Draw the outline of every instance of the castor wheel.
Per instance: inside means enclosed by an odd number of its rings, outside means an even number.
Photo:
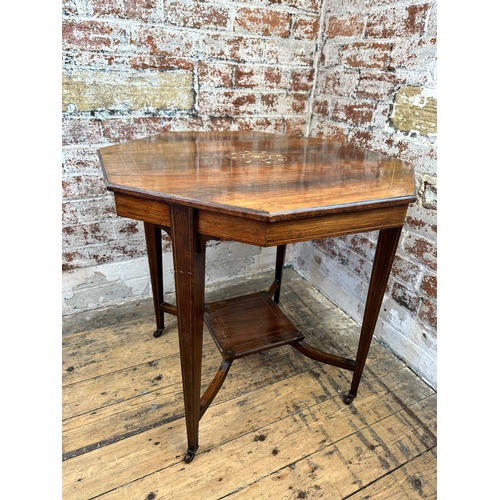
[[[184,462],[187,463],[191,463],[195,456],[195,452],[188,450],[184,458]]]
[[[344,397],[344,403],[347,405],[351,404],[354,399],[357,396],[354,394],[350,393]]]
[[[164,329],[164,328],[160,329],[156,329],[154,333],[153,334],[154,337],[156,338],[160,337]]]

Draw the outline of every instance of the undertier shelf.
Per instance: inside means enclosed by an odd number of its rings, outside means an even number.
[[[304,339],[304,335],[295,327],[275,303],[266,291],[205,304],[205,321],[224,359],[230,360],[239,358],[273,348],[295,343]]]

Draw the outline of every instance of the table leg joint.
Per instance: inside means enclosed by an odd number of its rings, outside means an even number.
[[[341,368],[347,370],[354,371],[355,364],[355,360],[350,359],[338,356],[328,353],[319,350],[311,346],[303,341],[299,341],[292,344],[291,345],[300,352],[304,355],[310,358],[323,363]]]
[[[200,404],[200,420],[219,391],[223,384],[231,366],[233,360],[228,360],[224,359],[221,364],[214,378],[210,384],[205,391],[201,399]]]

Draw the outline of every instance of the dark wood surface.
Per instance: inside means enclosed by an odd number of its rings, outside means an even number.
[[[336,141],[254,132],[169,132],[104,148],[99,151],[109,189],[119,193],[135,193],[142,197],[172,202],[197,208],[262,220],[276,221],[387,206],[406,205],[414,199],[413,167],[408,163]]]
[[[206,304],[205,315],[205,321],[224,359],[236,359],[251,354],[261,352],[268,349],[293,343],[302,340],[304,336],[288,319],[271,298],[267,292],[261,292]]]
[[[99,154],[108,189],[115,192],[116,214],[144,221],[157,326],[153,336],[160,336],[164,328],[164,312],[177,315],[188,449],[184,459],[188,463],[192,461],[198,448],[199,421],[222,386],[234,359],[289,343],[307,357],[354,372],[350,390],[344,401],[349,405],[356,396],[408,205],[415,199],[413,168],[407,163],[353,146],[333,141],[254,132],[188,132],[182,133],[166,133],[101,149]],[[328,353],[306,344],[303,334],[279,311],[279,276],[284,262],[285,246],[290,243],[372,230],[380,231],[356,358],[352,359]],[[276,277],[263,302],[255,304],[255,297],[208,305],[206,318],[223,356],[222,364],[205,393],[201,395],[203,326],[205,309],[204,295],[205,243],[212,238],[222,238],[262,246],[277,246]],[[161,230],[168,231],[172,240],[176,296],[176,306],[163,303]]]

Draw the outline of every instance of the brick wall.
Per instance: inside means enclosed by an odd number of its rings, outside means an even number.
[[[106,192],[96,153],[103,146],[169,130],[233,130],[252,129],[272,132],[338,138],[412,162],[416,168],[419,199],[410,210],[387,295],[377,335],[429,381],[435,383],[436,305],[436,84],[435,79],[436,25],[435,2],[376,0],[282,0],[278,2],[222,0],[218,2],[157,0],[64,0],[62,22],[63,74],[62,80],[63,142],[63,314],[148,296],[150,289],[142,224],[115,217],[112,194]],[[359,320],[377,234],[367,234],[297,245],[290,249],[289,257],[296,269]],[[234,275],[246,275],[272,267],[274,251],[227,242],[210,246],[209,252],[222,266],[207,266],[207,280],[218,281],[227,275],[220,270],[229,265]],[[167,288],[173,289],[168,238],[164,240]],[[314,259],[304,259],[305,252],[313,252]]]
[[[437,100],[436,81],[436,2],[376,0],[324,1],[324,31],[321,36],[321,45],[310,130],[312,136],[336,138],[411,162],[415,166],[418,201],[410,207],[375,335],[388,345],[431,384],[436,387],[437,274],[436,247],[437,232],[436,113]],[[296,245],[294,257],[295,268],[359,322],[362,318],[370,271],[378,234],[371,233]]]
[[[314,61],[320,16],[320,3],[315,0],[300,2],[290,1],[268,6],[261,2],[236,3],[229,1],[213,2],[154,0],[132,1],[71,0],[63,2],[62,41],[63,55],[62,100],[63,122],[63,310],[65,314],[110,303],[148,295],[150,290],[142,223],[116,218],[111,194],[106,192],[96,152],[99,147],[169,130],[236,130],[249,129],[292,134],[305,134],[309,100],[314,80]],[[248,247],[235,251],[234,244],[224,243],[216,252],[222,268],[230,267],[236,274],[243,275],[272,267],[274,250]],[[207,269],[207,280],[223,279],[223,273],[214,267]],[[173,289],[172,275],[167,264],[166,288]],[[169,243],[165,238],[167,260]]]

